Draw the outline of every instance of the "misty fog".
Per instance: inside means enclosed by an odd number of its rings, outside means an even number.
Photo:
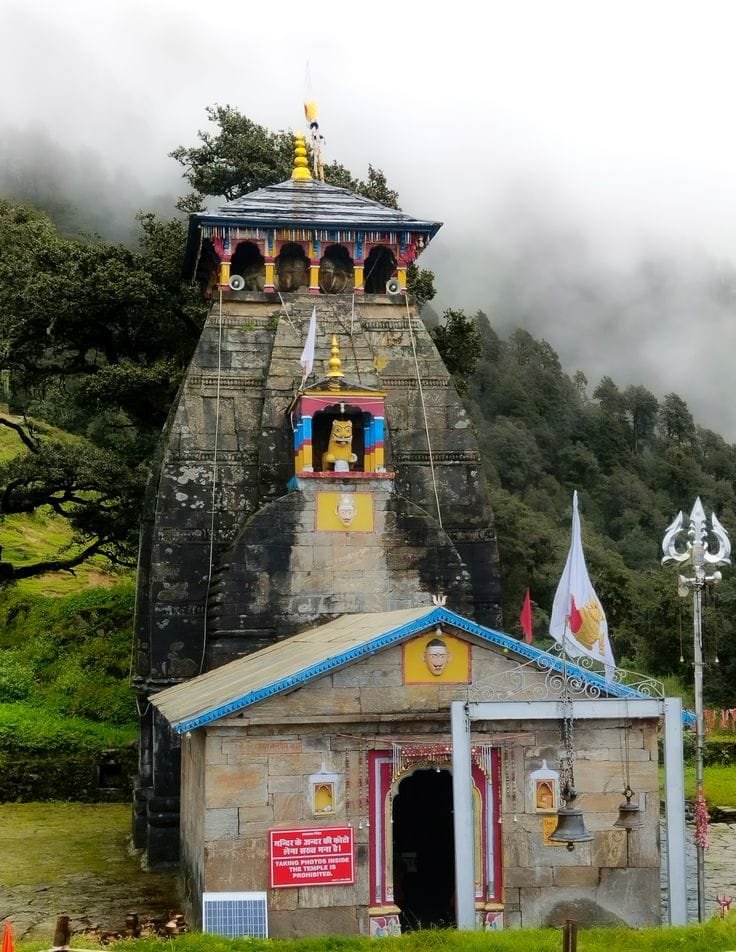
[[[316,12],[289,0],[277,7],[223,0],[214,11],[188,0],[64,0],[6,0],[0,7],[0,77],[5,93],[0,122],[0,193],[44,207],[66,232],[131,243],[136,233],[134,214],[142,208],[172,215],[175,198],[188,189],[168,152],[180,144],[194,145],[208,105],[227,102],[271,129],[303,129],[302,101],[317,98],[329,161],[335,158],[363,178],[369,162],[383,169],[408,213],[445,222],[419,263],[436,271],[437,311],[450,306],[484,311],[501,334],[518,325],[551,342],[569,373],[582,369],[592,390],[603,374],[620,384],[641,383],[660,396],[675,390],[686,399],[697,421],[736,440],[736,422],[728,386],[733,352],[736,284],[736,178],[732,173],[736,131],[730,119],[736,71],[731,39],[736,33],[736,9],[725,0],[697,3],[562,0],[553,5],[524,0],[477,5],[458,0],[451,12],[375,1],[368,10],[325,0]]]

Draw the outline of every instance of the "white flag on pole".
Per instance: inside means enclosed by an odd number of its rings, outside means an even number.
[[[312,312],[307,336],[303,351],[300,360],[303,371],[303,381],[312,373],[315,352],[316,334],[316,304]]]
[[[565,648],[567,654],[574,658],[584,655],[601,662],[605,667],[605,674],[607,681],[612,677],[615,665],[609,638],[605,614],[589,578],[582,547],[577,490],[573,496],[572,538],[566,563],[555,595],[550,622],[550,635]]]

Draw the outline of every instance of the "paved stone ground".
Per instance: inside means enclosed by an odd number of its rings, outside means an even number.
[[[0,803],[0,922],[7,917],[14,923],[16,938],[52,941],[57,914],[69,914],[74,933],[95,927],[112,932],[122,930],[127,912],[136,912],[142,922],[149,919],[166,920],[170,912],[181,908],[177,892],[177,875],[173,872],[148,872],[141,868],[141,855],[130,848],[130,806],[124,804],[35,803],[23,804]]]
[[[710,824],[710,844],[705,853],[705,904],[706,918],[711,918],[719,911],[715,895],[733,898],[736,909],[736,824],[730,823]],[[693,827],[689,823],[686,838],[687,855],[688,909],[688,921],[697,921],[696,853],[693,841]],[[664,827],[661,832],[662,852],[662,913],[664,922],[668,921],[668,911],[666,881],[666,841]]]

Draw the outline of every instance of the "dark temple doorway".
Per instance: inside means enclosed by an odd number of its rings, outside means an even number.
[[[449,770],[419,769],[401,781],[392,808],[394,897],[399,907],[402,931],[424,928],[452,927],[456,924],[454,896],[455,883],[452,778]]]

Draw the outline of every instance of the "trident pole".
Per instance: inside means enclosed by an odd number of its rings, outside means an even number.
[[[685,598],[692,590],[693,604],[693,638],[694,694],[696,723],[695,727],[696,845],[697,895],[698,922],[705,921],[704,831],[698,830],[699,809],[705,809],[704,790],[703,646],[702,641],[702,595],[706,585],[715,585],[723,578],[720,570],[708,575],[707,566],[712,566],[729,564],[731,547],[728,536],[713,512],[709,531],[706,522],[706,516],[701,501],[698,496],[689,518],[688,540],[684,549],[677,549],[677,538],[683,531],[683,515],[681,511],[668,529],[662,543],[663,563],[672,561],[682,564],[690,573],[678,575],[678,594]],[[719,542],[716,552],[711,552],[707,539],[709,532]]]

